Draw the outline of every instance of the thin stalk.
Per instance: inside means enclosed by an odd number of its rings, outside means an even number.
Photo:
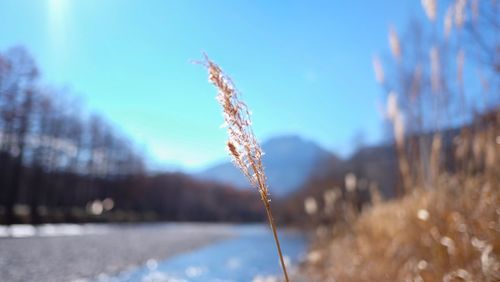
[[[267,189],[260,177],[257,177],[257,182],[259,187],[259,191],[261,196],[261,200],[263,201],[268,219],[269,224],[272,230],[280,261],[285,279],[286,282],[289,282],[288,274],[286,268],[286,267],[282,253],[276,227],[272,213],[270,205],[270,199],[268,198]],[[251,165],[256,174],[260,173],[254,164]]]
[[[270,226],[272,230],[275,241],[279,256],[284,275],[285,279],[286,282],[289,282],[288,274],[282,253],[276,227],[272,214],[271,208],[268,200],[266,196],[263,200],[266,212]]]

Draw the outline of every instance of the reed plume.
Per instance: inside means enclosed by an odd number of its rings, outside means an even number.
[[[251,125],[250,113],[245,103],[240,100],[239,94],[232,81],[222,70],[219,66],[212,61],[205,54],[205,60],[203,63],[208,70],[209,74],[209,80],[218,90],[217,100],[220,104],[222,108],[224,119],[224,126],[227,127],[228,135],[227,149],[233,162],[242,172],[248,179],[252,185],[258,189],[262,201],[264,205],[270,226],[272,230],[284,275],[285,281],[289,281],[285,263],[283,257],[277,232],[271,210],[270,204],[271,200],[262,161],[263,152],[253,132]]]
[[[389,30],[389,43],[391,51],[393,56],[398,60],[401,58],[401,45],[399,37],[394,27],[391,26]]]
[[[378,56],[374,56],[372,60],[375,76],[378,83],[383,84],[384,84],[384,70],[381,62],[379,57]]]
[[[430,21],[434,22],[436,18],[437,8],[437,4],[436,0],[421,0],[421,3],[423,7],[426,14]]]
[[[446,11],[446,13],[444,19],[444,35],[446,40],[449,38],[453,24],[453,10],[454,12],[453,6],[450,6]]]

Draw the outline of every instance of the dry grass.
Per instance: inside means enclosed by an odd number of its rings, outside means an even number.
[[[486,279],[488,270],[483,271],[482,267],[487,267],[480,257],[490,245],[498,255],[500,248],[498,217],[498,207],[500,203],[498,193],[493,192],[491,186],[479,179],[469,180],[465,187],[457,188],[455,178],[445,180],[447,189],[427,192],[419,191],[400,200],[381,204],[362,214],[351,231],[339,236],[325,244],[315,246],[322,258],[308,265],[308,269],[312,276],[321,281],[395,281],[441,281],[455,273],[465,278],[449,281],[499,281]],[[460,196],[462,188],[466,189],[468,207],[464,207],[462,203],[465,196]],[[490,252],[487,259],[494,259]],[[478,203],[477,207],[471,203]]]
[[[259,144],[252,130],[249,110],[245,104],[239,99],[239,93],[229,77],[222,71],[220,67],[205,56],[205,61],[204,65],[208,68],[209,74],[209,80],[218,90],[217,99],[222,108],[225,124],[227,128],[229,139],[227,143],[227,149],[234,163],[248,179],[258,190],[265,208],[269,223],[273,233],[284,276],[285,281],[289,281],[288,275],[282,253],[275,223],[273,217],[270,204],[271,201],[268,187],[266,181],[266,177],[262,162],[263,153]]]
[[[417,187],[403,198],[379,204],[367,209],[352,223],[351,227],[336,234],[328,240],[319,240],[313,248],[305,268],[314,281],[500,281],[500,193],[498,185],[500,181],[500,145],[497,139],[500,134],[500,111],[491,116],[490,122],[473,132],[465,132],[456,140],[455,154],[460,167],[453,173],[437,173],[431,188]]]
[[[410,56],[426,50],[413,42],[404,45],[392,27],[389,33],[389,43],[394,61],[393,76],[386,76],[379,60],[374,58],[375,75],[388,94],[387,116],[392,124],[404,197],[387,202],[375,203],[356,217],[348,219],[345,215],[349,209],[339,209],[346,219],[339,224],[321,229],[329,228],[330,237],[318,237],[303,268],[313,281],[500,281],[500,107],[492,102],[482,115],[474,117],[470,126],[464,126],[460,134],[450,141],[450,132],[436,132],[432,138],[423,133],[430,129],[437,131],[446,128],[447,122],[452,121],[460,114],[470,114],[466,110],[476,108],[475,100],[466,104],[464,73],[464,48],[469,48],[470,53],[484,52],[493,58],[494,49],[484,48],[484,42],[498,47],[498,43],[487,32],[500,30],[497,21],[489,21],[489,15],[497,18],[500,6],[497,1],[471,2],[459,0],[451,2],[444,17],[444,38],[440,39],[437,29],[437,0],[424,0],[422,4],[430,25],[431,39],[429,58],[414,63]],[[490,60],[480,66],[482,70],[490,73],[492,84],[498,81],[499,69]],[[460,41],[463,31],[482,35],[485,41],[479,44],[473,40],[466,43]],[[452,34],[458,47],[455,53],[446,48],[452,40]],[[455,66],[445,61],[446,56],[456,59]],[[457,77],[445,74],[453,66]],[[498,97],[498,89],[487,94]],[[405,131],[412,132],[414,136],[409,138]],[[480,14],[477,7],[483,7]],[[467,58],[478,60],[471,55]]]

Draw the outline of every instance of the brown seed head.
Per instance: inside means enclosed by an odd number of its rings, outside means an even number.
[[[205,61],[203,64],[207,67],[209,74],[209,80],[218,90],[217,100],[222,107],[224,120],[224,124],[227,128],[229,140],[227,144],[230,155],[234,163],[243,173],[249,180],[253,186],[257,187],[262,195],[267,198],[268,193],[262,160],[263,153],[259,144],[252,130],[251,125],[250,113],[246,105],[239,98],[240,94],[236,89],[230,78],[222,71],[220,67],[205,56]]]

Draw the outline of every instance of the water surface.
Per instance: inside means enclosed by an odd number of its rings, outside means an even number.
[[[141,268],[120,275],[109,280],[122,282],[129,281],[165,281],[172,282],[199,281],[207,282],[252,281],[258,277],[265,277],[269,275],[281,275],[281,270],[272,233],[266,225],[241,225],[234,227],[237,235],[235,238],[222,241],[185,254],[179,255],[163,261],[150,260]],[[303,257],[306,247],[306,239],[303,234],[291,231],[280,231],[280,241],[286,261],[291,265],[295,264]]]

